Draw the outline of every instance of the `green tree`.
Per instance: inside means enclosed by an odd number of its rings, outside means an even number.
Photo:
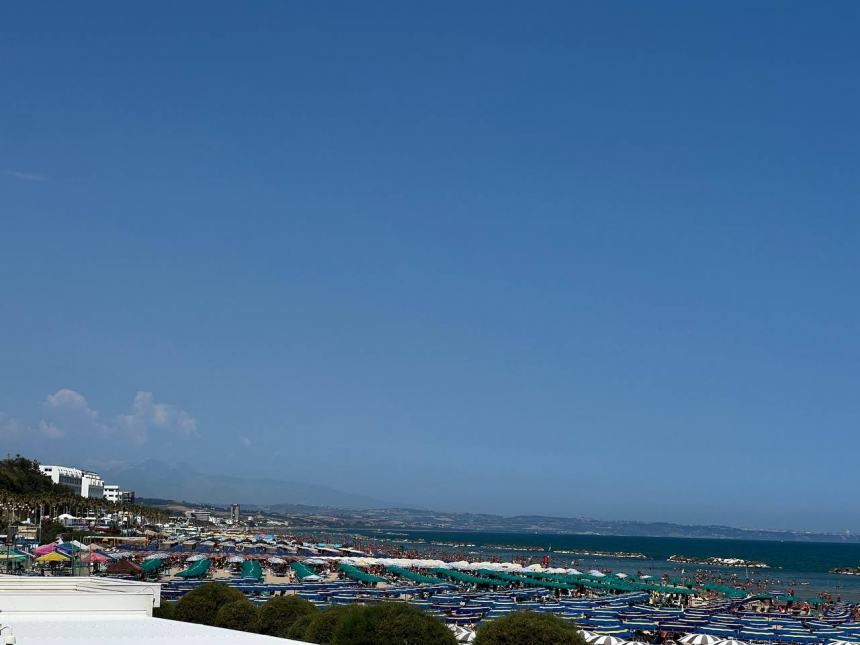
[[[443,623],[415,607],[406,604],[382,603],[382,604],[357,608],[338,621],[332,634],[331,645],[370,645],[378,643],[396,643],[400,645],[456,645],[456,640],[452,632]]]
[[[297,620],[302,616],[315,613],[317,609],[312,603],[297,596],[279,596],[268,601],[260,608],[257,629],[258,633],[274,636],[287,637],[290,629]]]
[[[201,586],[186,594],[177,602],[175,615],[177,620],[208,625],[214,625],[219,610],[227,603],[244,599],[244,594],[222,583],[210,583]]]
[[[153,617],[171,620],[176,620],[176,601],[162,601],[159,607],[153,608]]]
[[[315,641],[309,641],[305,635],[308,627],[317,615],[323,612],[317,612],[315,613],[307,614],[299,617],[287,631],[287,638],[301,641],[312,642],[317,642]]]
[[[585,645],[585,641],[573,623],[562,619],[552,614],[529,611],[519,611],[506,616],[481,625],[476,634],[475,645]]]
[[[352,612],[361,611],[361,607],[356,605],[337,605],[312,615],[302,634],[291,634],[292,638],[322,645],[327,645],[332,642],[334,632],[339,622]]]
[[[217,613],[215,620],[215,625],[219,627],[241,631],[250,632],[256,631],[256,627],[259,616],[258,607],[244,597],[243,598],[231,601],[221,606]]]

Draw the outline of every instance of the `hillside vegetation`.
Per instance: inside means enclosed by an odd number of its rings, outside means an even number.
[[[0,461],[0,490],[11,494],[24,495],[52,495],[65,496],[70,493],[69,489],[59,484],[55,484],[49,477],[40,472],[38,462],[18,455],[13,458],[8,458]]]
[[[63,485],[56,484],[47,476],[40,472],[38,462],[16,454],[15,458],[0,459],[0,519],[16,521],[29,517],[34,522],[41,517],[56,517],[62,513],[70,513],[77,516],[82,516],[98,512],[124,512],[136,517],[142,517],[146,521],[166,521],[167,515],[164,511],[136,504],[110,502],[103,499],[90,499],[82,497]]]

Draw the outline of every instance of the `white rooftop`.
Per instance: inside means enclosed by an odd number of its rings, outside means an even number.
[[[0,627],[10,626],[19,645],[61,644],[68,645],[120,644],[131,645],[157,643],[182,645],[213,644],[301,645],[296,641],[252,634],[188,623],[152,618],[152,609],[160,605],[160,584],[91,577],[29,577],[0,575]],[[9,636],[9,629],[3,629],[2,637]]]
[[[12,626],[18,645],[91,645],[98,644],[135,645],[139,644],[226,645],[288,645],[296,641],[193,624],[148,617],[138,617],[91,615],[84,614],[60,617],[54,616],[49,619],[31,616],[7,621],[0,612],[0,624]]]

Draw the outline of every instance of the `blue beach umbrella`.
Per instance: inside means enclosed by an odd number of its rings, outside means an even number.
[[[727,626],[723,626],[711,624],[703,626],[697,629],[701,633],[725,637],[737,635],[737,631],[735,628]]]
[[[821,642],[822,639],[807,632],[786,632],[781,634],[777,637],[779,641],[794,643],[814,643]]]
[[[647,620],[637,619],[635,620],[624,620],[622,621],[626,628],[630,628],[636,630],[652,630],[658,628],[658,622],[651,620]]]
[[[774,632],[765,630],[742,629],[739,633],[741,637],[749,640],[760,641],[772,641],[776,639]]]

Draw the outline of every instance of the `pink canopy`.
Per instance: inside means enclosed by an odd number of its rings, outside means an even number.
[[[46,554],[51,552],[55,550],[57,545],[55,544],[48,544],[37,547],[33,550],[33,554],[38,557]]]
[[[109,557],[98,552],[93,551],[82,556],[81,559],[83,562],[90,563],[100,563],[112,560]]]

